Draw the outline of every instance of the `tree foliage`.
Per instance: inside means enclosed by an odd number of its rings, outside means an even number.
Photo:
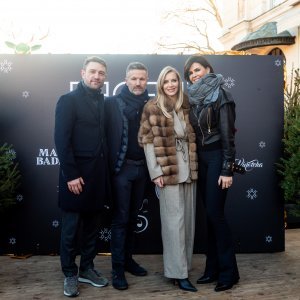
[[[281,185],[284,195],[285,202],[296,204],[294,211],[292,213],[295,215],[300,216],[300,78],[299,69],[297,69],[291,79],[291,83],[289,87],[285,92],[285,100],[284,104],[285,108],[284,123],[284,136],[283,140],[284,148],[284,154],[279,163],[279,172],[282,176]]]
[[[9,48],[13,49],[15,54],[30,54],[34,51],[38,50],[42,47],[41,42],[43,40],[47,38],[49,34],[49,28],[46,34],[41,34],[40,35],[34,34],[26,42],[22,41],[20,43],[20,37],[19,37],[13,32],[11,33],[11,37],[14,41],[5,41],[5,45]]]
[[[18,163],[15,162],[15,153],[11,145],[4,143],[0,148],[0,212],[4,212],[8,208],[14,206],[16,203],[16,196],[17,190],[20,184],[20,180],[21,176],[18,167]]]

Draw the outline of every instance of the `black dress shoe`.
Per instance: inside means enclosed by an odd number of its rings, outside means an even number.
[[[147,270],[142,267],[132,259],[129,263],[125,264],[125,270],[133,275],[138,276],[146,276],[147,274]]]
[[[113,272],[112,279],[112,284],[114,288],[120,290],[124,290],[128,289],[128,284],[126,279],[125,276],[124,272],[117,272],[119,273]]]
[[[191,283],[188,278],[184,279],[174,279],[174,283],[175,285],[178,284],[179,288],[183,290],[192,292],[196,292],[197,290]]]
[[[217,276],[206,276],[204,275],[197,280],[197,284],[204,284],[211,283],[217,280]]]
[[[217,284],[214,290],[217,292],[224,291],[232,288],[234,284],[236,284],[238,281],[235,282],[226,284],[219,282]]]

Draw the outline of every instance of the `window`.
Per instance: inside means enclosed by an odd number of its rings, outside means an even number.
[[[282,56],[283,64],[283,76],[284,84],[284,88],[286,88],[287,75],[286,68],[286,58],[283,52],[280,48],[274,48],[267,54],[270,55],[274,55],[278,56],[278,55]]]
[[[245,19],[245,0],[238,0],[238,19],[239,21]]]
[[[284,64],[286,63],[286,59],[284,54],[282,50],[279,48],[274,48],[267,54],[270,55],[275,55],[273,56],[277,55],[281,55],[283,59]]]

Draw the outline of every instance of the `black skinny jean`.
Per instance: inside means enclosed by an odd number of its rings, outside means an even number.
[[[219,283],[230,284],[236,282],[239,278],[239,276],[231,232],[225,217],[224,211],[227,189],[222,189],[218,184],[218,180],[221,172],[222,164],[222,152],[221,149],[206,151],[198,151],[199,163],[199,191],[205,207],[207,220],[207,242],[206,265],[204,275],[218,278]]]
[[[113,177],[113,191],[114,195],[113,210],[113,215],[111,233],[111,243],[112,265],[113,271],[117,273],[124,272],[124,266],[131,261],[134,247],[134,238],[137,222],[137,218],[138,212],[144,198],[145,185],[147,180],[148,174],[146,163],[142,165],[129,164],[125,162],[118,174]]]

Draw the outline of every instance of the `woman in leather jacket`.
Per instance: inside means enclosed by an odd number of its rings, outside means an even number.
[[[222,74],[215,74],[213,68],[203,56],[193,55],[186,61],[184,69],[184,76],[188,83],[188,91],[189,101],[191,105],[190,114],[190,121],[195,131],[196,135],[198,158],[198,191],[204,203],[206,215],[207,229],[207,241],[206,264],[204,274],[197,281],[198,285],[217,281],[215,288],[217,292],[229,289],[239,281],[239,274],[234,250],[234,246],[231,233],[225,217],[224,210],[227,192],[233,181],[233,164],[235,160],[235,128],[234,124],[235,120],[235,103],[230,93],[223,88],[224,80]]]

